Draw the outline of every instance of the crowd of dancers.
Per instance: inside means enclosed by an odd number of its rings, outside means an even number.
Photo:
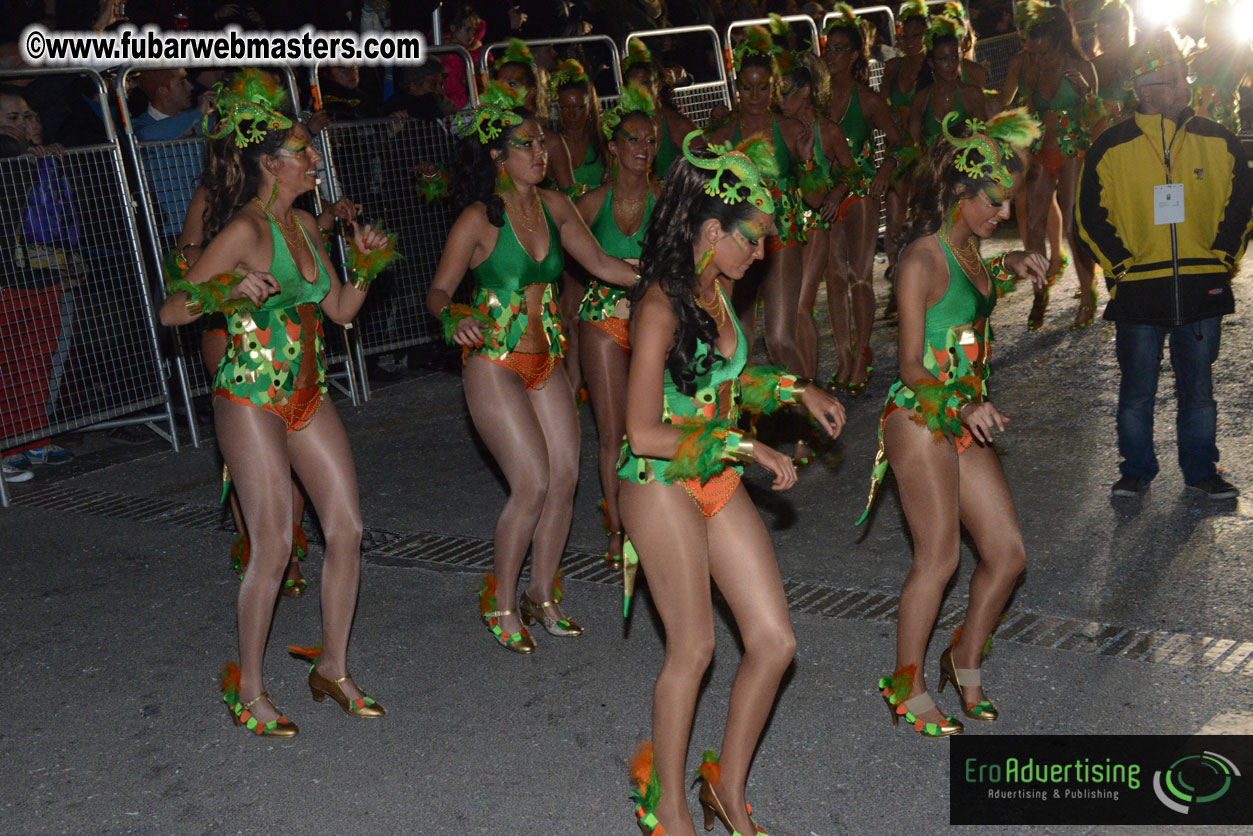
[[[962,7],[952,2],[935,13],[910,0],[898,15],[898,56],[887,63],[879,91],[868,85],[870,31],[845,5],[826,28],[821,55],[797,48],[784,26],[751,28],[732,52],[737,106],[699,131],[677,108],[653,57],[636,41],[624,61],[619,102],[601,111],[584,67],[568,60],[548,79],[519,41],[494,64],[479,106],[459,120],[462,142],[448,179],[458,211],[426,301],[449,342],[461,347],[463,390],[473,425],[509,484],[494,536],[494,566],[480,587],[480,617],[502,649],[528,655],[538,648],[528,626],[565,638],[584,632],[562,609],[561,559],[572,520],[580,445],[577,393],[586,388],[595,416],[609,565],[623,572],[625,615],[641,568],[665,632],[665,656],[654,689],[651,739],[631,762],[638,824],[648,836],[695,833],[684,790],[696,698],[715,646],[711,580],[729,605],[745,649],[728,698],[722,746],[702,759],[700,804],[732,834],[762,833],[745,798],[747,771],[796,645],[772,541],[741,479],[746,467],[763,466],[774,490],[787,490],[813,455],[807,427],[838,437],[846,417],[841,401],[818,385],[818,334],[811,313],[824,282],[838,363],[826,389],[861,395],[875,370],[869,344],[876,313],[872,277],[881,201],[886,201],[888,277],[899,333],[899,371],[883,409],[866,513],[890,466],[914,543],[913,564],[901,592],[896,663],[877,684],[892,716],[927,738],[960,733],[963,722],[939,709],[927,690],[924,662],[945,587],[958,566],[961,527],[972,534],[980,559],[972,577],[966,619],[939,657],[939,689],[952,681],[966,719],[994,722],[999,711],[983,691],[980,660],[1027,559],[1012,495],[992,444],[1008,420],[988,397],[990,317],[998,297],[1020,279],[1036,293],[1029,327],[1042,325],[1052,284],[1065,268],[1060,232],[1067,232],[1081,292],[1075,327],[1091,325],[1097,307],[1093,265],[1070,234],[1079,168],[1093,137],[1134,108],[1126,83],[1157,68],[1155,55],[1130,49],[1131,13],[1120,0],[1105,3],[1098,16],[1101,50],[1095,65],[1080,52],[1066,11],[1031,0],[1020,5],[1023,42],[1002,91],[987,90],[986,70],[971,60],[974,36]],[[286,99],[263,73],[246,70],[220,88],[194,237],[171,258],[171,291],[161,321],[176,326],[210,313],[225,316],[225,348],[210,352],[218,440],[241,511],[239,662],[224,675],[224,699],[237,723],[262,736],[293,736],[298,730],[269,701],[261,665],[275,597],[300,592],[301,490],[311,499],[326,536],[320,646],[293,649],[313,661],[308,680],[315,700],[330,696],[351,716],[376,719],[385,713],[348,675],[347,646],[357,593],[362,526],[352,452],[324,385],[321,317],[350,322],[393,251],[386,234],[354,223],[347,281],[340,279],[319,240],[318,220],[291,205],[314,186],[318,155]],[[990,260],[979,249],[1016,207],[1025,245]],[[777,451],[753,436],[761,417],[782,427],[791,450]],[[769,366],[750,365],[760,302]],[[469,304],[453,301],[468,279]],[[517,589],[529,551],[529,584]]]

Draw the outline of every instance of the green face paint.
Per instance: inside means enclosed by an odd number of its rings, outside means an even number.
[[[739,222],[732,234],[732,238],[743,249],[756,247],[767,234],[767,225],[761,218],[755,218],[750,220]]]
[[[512,134],[507,141],[508,146],[513,149],[520,150],[529,150],[540,138],[533,135],[527,131],[519,129]]]
[[[277,153],[281,156],[289,156],[293,157],[298,156],[310,148],[310,143],[306,138],[294,135],[291,135],[283,144]]]

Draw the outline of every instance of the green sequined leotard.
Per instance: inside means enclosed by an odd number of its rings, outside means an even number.
[[[1038,83],[1031,93],[1030,100],[1031,106],[1042,120],[1051,112],[1057,114],[1058,136],[1058,148],[1062,155],[1069,158],[1076,157],[1085,152],[1091,144],[1092,139],[1085,115],[1085,101],[1076,91],[1070,81],[1063,78],[1055,95],[1050,99],[1045,99],[1040,93]],[[1042,137],[1033,148],[1033,152],[1038,152]]]
[[[832,166],[822,149],[819,124],[816,120],[812,128],[814,138],[813,155],[815,174],[831,185]],[[803,213],[803,225],[806,232],[815,229],[831,229],[831,223],[822,218],[820,211],[802,203]]]
[[[777,231],[778,246],[772,247],[775,249],[806,241],[802,223],[803,203],[795,185],[795,173],[796,163],[783,137],[777,117],[771,116],[772,134],[771,140],[777,169],[780,173],[777,179],[762,178],[763,183],[769,188],[775,203],[774,221]],[[732,146],[738,146],[741,141],[740,125],[737,119],[731,142]]]
[[[858,87],[856,83],[852,88],[846,110],[839,124],[846,136],[854,162],[854,172],[849,184],[850,188],[848,193],[849,197],[864,197],[869,195],[871,183],[875,175],[874,156],[873,127],[867,119],[861,107]]]
[[[495,321],[495,327],[484,333],[484,345],[466,353],[499,361],[515,348],[527,330],[530,316],[526,294],[527,287],[538,284],[544,285],[539,315],[548,346],[548,354],[558,357],[564,356],[565,339],[557,299],[557,283],[564,266],[560,235],[546,207],[540,202],[548,231],[549,243],[548,251],[542,262],[534,260],[520,243],[506,214],[495,245],[489,257],[471,271],[476,282],[472,304]]]
[[[927,99],[923,114],[921,129],[921,141],[924,148],[930,148],[942,134],[942,122],[935,116],[932,105],[931,92],[932,87],[927,89]],[[952,111],[958,114],[957,124],[961,124],[970,116],[965,107],[960,85],[959,85],[955,94]]]
[[[597,155],[594,143],[589,141],[582,164],[573,170],[573,177],[575,184],[591,189],[599,187],[602,183],[604,172],[604,164]]]
[[[667,119],[663,113],[659,128],[658,147],[653,164],[653,173],[660,180],[664,180],[669,169],[682,153],[672,138]]]
[[[653,213],[655,201],[650,188],[647,195],[644,211],[640,225],[633,235],[627,236],[620,230],[614,217],[613,206],[613,190],[611,186],[590,226],[590,230],[603,250],[609,255],[624,259],[640,257],[643,240]],[[591,279],[579,310],[580,320],[591,322],[601,322],[609,318],[627,319],[629,315],[629,303],[626,299],[626,289]]]
[[[331,280],[302,224],[301,230],[318,266],[317,278],[309,282],[300,274],[275,219],[269,218],[273,250],[269,271],[282,289],[266,299],[257,311],[231,314],[227,318],[229,341],[214,381],[214,394],[234,401],[264,408],[274,405],[284,406],[295,391],[316,387],[322,392],[326,391],[324,351],[323,317],[319,304],[330,291]]]

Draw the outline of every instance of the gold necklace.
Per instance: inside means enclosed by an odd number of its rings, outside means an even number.
[[[534,193],[534,218],[530,219],[517,203],[515,198],[513,209],[514,213],[527,231],[532,233],[536,231],[538,222],[542,213],[540,206],[540,200],[538,193]]]
[[[693,297],[698,306],[707,313],[714,319],[716,325],[719,329],[724,325],[726,318],[725,302],[715,283],[715,299],[711,302],[707,303],[703,300],[694,292]]]
[[[939,234],[968,278],[972,279],[981,273],[985,273],[986,269],[979,254],[978,250],[972,240],[966,248],[955,247],[948,233],[941,229]]]
[[[276,225],[290,253],[295,248],[300,248],[302,243],[308,244],[301,232],[301,227],[299,222],[295,217],[293,212],[290,220],[286,222],[279,220],[257,197],[251,198],[261,209],[264,215]]]

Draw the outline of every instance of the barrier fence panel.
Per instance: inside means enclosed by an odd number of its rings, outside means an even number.
[[[163,300],[165,279],[162,270],[165,254],[176,247],[192,197],[200,184],[207,142],[203,137],[161,141],[144,141],[137,138],[128,111],[128,80],[143,70],[138,67],[129,67],[117,77],[116,90],[120,101],[127,149],[136,177],[136,196],[154,298]],[[199,446],[199,431],[191,398],[208,394],[213,381],[201,358],[201,340],[205,329],[213,324],[213,317],[204,317],[194,323],[173,329],[172,362],[178,379],[180,396],[193,445]],[[347,394],[355,405],[358,401],[355,379],[348,364],[349,355],[344,330],[329,321],[325,322],[328,380]],[[282,75],[293,101],[298,101],[294,77],[287,66],[270,69]],[[297,202],[299,206],[317,213],[321,207],[317,194],[313,193]],[[343,369],[334,368],[339,363],[345,364]]]
[[[649,48],[654,60],[663,64],[674,63],[683,67],[692,82],[672,88],[675,104],[681,112],[702,129],[707,123],[711,112],[717,104],[729,108],[731,104],[721,43],[716,30],[710,26],[687,26],[631,32],[624,41],[624,52],[628,51],[631,40],[638,40]]]
[[[1022,51],[1022,43],[1016,32],[977,41],[975,45],[975,59],[988,69],[988,88],[994,90],[1000,90],[1005,81],[1011,59]]]
[[[418,165],[425,163],[451,165],[459,137],[456,114],[436,120],[375,119],[333,123],[322,132],[320,139],[330,201],[346,198],[361,205],[364,221],[379,224],[397,236],[396,247],[403,256],[372,284],[370,292],[354,323],[357,348],[363,356],[399,350],[442,339],[442,325],[426,311],[425,300],[447,236],[457,216],[447,199],[427,204],[418,190]],[[465,75],[471,108],[479,102],[470,55],[459,46],[430,47],[430,55],[456,55]],[[360,363],[359,388],[366,400],[369,396],[369,384],[364,363]],[[340,238],[338,260],[343,265],[345,252]]]
[[[76,429],[144,424],[179,448],[141,256],[136,224],[124,178],[122,156],[109,114],[108,94],[99,74],[85,69],[0,71],[0,83],[35,76],[86,76],[91,82],[104,117],[105,143],[68,149],[64,153],[40,157],[29,154],[0,160],[0,449],[11,449]],[[8,505],[7,484],[0,478],[0,505]]]
[[[797,46],[802,46],[807,42],[811,51],[819,52],[819,34],[817,26],[813,18],[807,15],[785,15],[780,18],[787,24],[797,40]],[[743,37],[742,30],[755,26],[768,27],[770,21],[767,17],[732,21],[727,27],[724,43],[724,58],[727,74],[733,74],[733,50],[739,39]],[[732,101],[736,100],[734,78],[729,78],[728,85]]]
[[[602,111],[615,105],[622,89],[621,70],[621,55],[616,44],[610,37],[603,35],[534,39],[523,41],[533,51],[544,49],[555,50],[551,62],[554,66],[570,56],[576,58],[584,67],[595,88]],[[480,70],[484,79],[491,78],[493,52],[501,52],[508,46],[504,41],[485,45],[480,55]],[[556,100],[548,94],[548,115],[550,124],[559,126],[560,120]]]

